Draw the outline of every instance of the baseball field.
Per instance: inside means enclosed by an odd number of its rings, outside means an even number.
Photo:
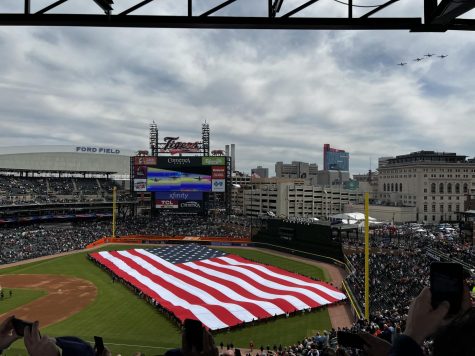
[[[120,283],[113,283],[111,276],[86,258],[87,252],[81,252],[24,264],[0,270],[0,284],[3,288],[4,298],[0,302],[0,319],[13,313],[18,317],[30,320],[39,320],[42,334],[53,336],[73,335],[89,341],[93,341],[93,335],[102,336],[106,345],[114,354],[129,355],[139,350],[147,355],[162,355],[167,349],[179,346],[181,341],[180,330],[153,307]],[[229,332],[222,332],[215,335],[215,343],[233,343],[236,347],[247,348],[251,339],[255,346],[291,345],[314,332],[332,328],[328,310],[319,310],[285,319],[279,319]],[[240,248],[230,248],[225,250],[259,262],[276,266],[291,271],[329,281],[329,274],[324,270],[312,264],[252,249]],[[20,339],[7,351],[6,355],[27,355]],[[100,248],[104,250],[122,250],[145,246],[133,246],[113,245]]]

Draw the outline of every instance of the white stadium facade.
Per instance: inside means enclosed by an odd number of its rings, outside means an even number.
[[[0,171],[55,172],[76,172],[95,174],[105,173],[123,177],[129,176],[130,172],[130,157],[136,155],[135,151],[113,147],[93,145],[84,146],[80,145],[75,146],[61,145],[53,145],[49,146],[32,146],[0,147]]]

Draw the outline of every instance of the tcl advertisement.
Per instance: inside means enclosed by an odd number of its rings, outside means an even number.
[[[197,212],[203,208],[203,201],[185,201],[173,200],[155,199],[155,209],[178,209],[182,212]]]
[[[177,200],[165,200],[157,199],[155,202],[155,208],[160,209],[178,209],[179,205],[179,201]]]

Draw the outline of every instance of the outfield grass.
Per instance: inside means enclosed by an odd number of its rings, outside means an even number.
[[[119,283],[114,284],[108,274],[86,259],[86,252],[70,255],[0,270],[0,274],[55,274],[80,277],[90,281],[98,287],[98,294],[96,300],[83,310],[64,321],[45,328],[42,332],[51,336],[75,335],[86,340],[92,340],[94,335],[102,336],[106,344],[112,352],[127,355],[139,350],[149,355],[163,354],[166,349],[179,346],[181,338],[178,329],[150,305]],[[328,311],[324,310],[286,319],[281,319],[231,332],[216,335],[216,341],[226,343],[231,342],[240,347],[247,347],[251,338],[256,346],[278,343],[292,344],[317,330],[327,329],[331,327]],[[253,250],[239,249],[229,249],[229,252],[241,255],[263,263],[271,264],[291,271],[324,279],[326,274],[318,267]],[[18,342],[8,354],[22,355],[22,346]],[[119,245],[103,248],[107,250],[130,249],[136,247]]]
[[[25,289],[21,288],[17,289],[4,288],[4,298],[0,302],[0,314],[2,314],[17,307],[28,303],[34,300],[47,294],[46,291],[40,290]],[[9,291],[12,290],[12,297],[9,296]]]

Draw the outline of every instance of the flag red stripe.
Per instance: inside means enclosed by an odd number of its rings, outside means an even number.
[[[317,284],[321,285],[321,284],[307,277],[300,276],[277,268],[270,268],[266,265],[255,263],[250,263],[250,261],[243,259],[238,256],[233,255],[229,255],[225,258],[230,258],[246,265],[236,265],[239,267],[247,269],[260,276],[265,279],[290,287],[301,288],[311,291],[319,295],[324,298],[330,302],[335,302],[340,300],[330,295],[324,291],[312,286],[303,285],[278,277],[272,276],[249,265],[258,265],[270,270],[271,271],[278,274],[294,278],[306,283]],[[214,258],[209,260],[220,263],[224,265],[230,265],[229,263],[219,258]],[[342,293],[341,292],[332,287],[328,285],[325,285],[325,289],[326,288]]]
[[[200,261],[195,261],[194,263],[201,266],[230,275],[245,281],[261,291],[272,294],[284,296],[292,296],[300,300],[304,303],[311,307],[315,307],[320,306],[317,302],[300,293],[292,291],[281,290],[263,285],[253,279],[246,274],[217,266],[210,265]],[[293,312],[297,307],[290,303],[290,308],[285,309],[286,312]]]
[[[243,321],[237,318],[225,308],[219,305],[210,304],[205,300],[200,299],[199,297],[165,280],[165,279],[150,272],[131,259],[118,253],[119,252],[115,251],[110,253],[111,255],[121,260],[142,275],[147,277],[154,282],[173,293],[178,297],[186,301],[191,304],[202,305],[224,323],[228,325],[234,325],[242,322]],[[160,270],[160,266],[153,265]]]
[[[186,319],[197,319],[199,318],[195,315],[188,309],[178,306],[176,306],[163,299],[154,291],[147,286],[143,284],[135,278],[131,276],[119,268],[114,264],[110,261],[104,258],[100,254],[96,253],[90,256],[94,258],[99,262],[111,270],[115,274],[119,277],[132,284],[141,290],[145,294],[150,297],[154,299],[165,308],[170,311],[182,322]]]
[[[221,302],[226,303],[231,303],[239,305],[254,315],[258,318],[265,318],[271,316],[270,314],[266,312],[263,308],[253,303],[249,302],[237,301],[224,294],[219,290],[198,281],[183,274],[170,269],[164,266],[157,262],[153,259],[135,250],[127,251],[133,255],[143,259],[158,269],[162,270],[163,272],[173,276],[210,294]],[[188,273],[188,270],[183,271]],[[183,267],[177,265],[177,267]]]
[[[242,268],[248,270],[253,273],[269,281],[285,286],[289,287],[294,288],[304,289],[319,295],[326,299],[328,299],[322,293],[312,290],[306,286],[299,285],[294,283],[290,281],[275,277],[253,268],[248,266],[242,265],[235,266],[230,264],[223,260],[217,258],[211,260],[224,266],[230,266]],[[313,304],[317,303],[316,306],[320,305],[311,298],[304,294],[300,292],[296,291],[284,291],[290,294],[294,295],[303,301],[310,306],[314,306]],[[291,294],[296,293],[298,294]]]
[[[290,303],[288,301],[281,298],[271,299],[261,297],[253,294],[240,285],[232,281],[227,280],[216,276],[211,275],[203,271],[195,269],[191,267],[184,264],[180,264],[179,266],[203,277],[213,281],[224,285],[232,289],[239,294],[247,298],[256,300],[265,301],[270,301],[281,309],[286,312],[290,312],[295,310],[295,307]]]

